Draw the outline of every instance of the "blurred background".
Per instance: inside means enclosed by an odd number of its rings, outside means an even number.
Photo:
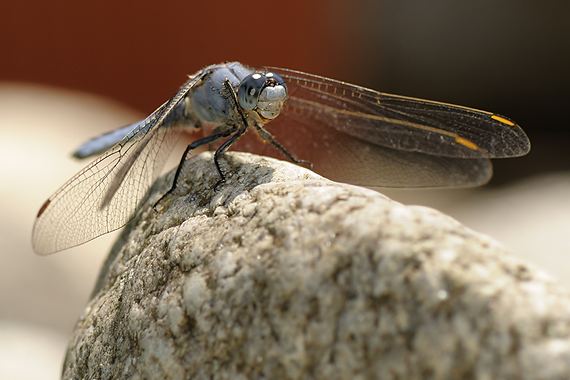
[[[57,377],[69,335],[88,298],[98,270],[114,238],[110,235],[72,250],[45,257],[34,256],[29,242],[34,215],[44,200],[86,163],[71,160],[69,155],[78,144],[91,137],[146,116],[176,92],[189,75],[210,64],[233,60],[252,65],[270,65],[300,70],[358,84],[384,92],[441,101],[496,112],[518,121],[532,141],[532,153],[522,158],[494,161],[495,174],[490,184],[475,190],[386,192],[400,201],[435,206],[476,230],[491,235],[511,249],[569,284],[570,252],[570,174],[570,117],[568,111],[570,79],[570,1],[484,0],[466,3],[449,0],[418,2],[409,0],[389,1],[291,0],[287,2],[249,1],[178,1],[163,3],[144,1],[84,3],[67,0],[44,2],[3,2],[0,17],[0,167],[2,194],[0,292],[0,378],[37,378],[35,371]]]

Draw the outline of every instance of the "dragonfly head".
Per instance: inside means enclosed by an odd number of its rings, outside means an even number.
[[[287,97],[287,86],[280,76],[271,72],[264,73],[266,74],[254,73],[249,75],[243,79],[239,86],[237,94],[239,103],[242,108],[249,111],[253,111],[264,121],[269,121],[277,117]]]

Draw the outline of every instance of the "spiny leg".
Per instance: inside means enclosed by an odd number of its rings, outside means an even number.
[[[234,142],[246,132],[248,125],[243,125],[240,129],[219,147],[214,154],[214,162],[219,173],[221,178],[214,186],[214,190],[217,190],[218,186],[225,181],[225,175],[221,169],[220,165],[218,160],[220,155],[226,151]]]
[[[184,164],[186,160],[187,156],[190,151],[200,147],[207,144],[213,143],[221,138],[226,137],[230,135],[236,131],[235,127],[223,132],[213,134],[193,142],[187,146],[182,156],[176,171],[171,188],[155,203],[153,207],[156,211],[156,206],[168,195],[172,193],[175,189]],[[218,166],[217,161],[216,164]]]
[[[225,181],[225,176],[219,164],[218,160],[220,155],[226,151],[235,141],[244,134],[249,126],[246,118],[242,111],[238,101],[237,95],[229,80],[226,78],[223,83],[224,86],[227,93],[227,100],[232,102],[234,110],[238,113],[243,122],[241,126],[233,135],[217,149],[214,155],[214,162],[219,173],[221,178],[214,186],[214,190],[216,190],[220,184]],[[234,126],[234,132],[237,127]]]
[[[309,169],[313,167],[312,163],[308,161],[300,160],[295,157],[289,152],[280,144],[279,144],[269,132],[259,125],[255,124],[254,126],[256,130],[263,140],[269,141],[273,145],[289,158],[293,162],[297,164],[303,164],[309,166]]]

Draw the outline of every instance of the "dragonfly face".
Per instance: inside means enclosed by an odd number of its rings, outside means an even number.
[[[521,156],[530,150],[530,143],[521,128],[508,118],[488,112],[442,103],[382,93],[355,85],[293,70],[266,67],[254,68],[234,62],[210,66],[199,71],[170,99],[144,120],[88,141],[75,154],[78,158],[103,153],[68,181],[45,202],[38,213],[33,232],[33,247],[38,254],[46,254],[78,245],[123,226],[131,219],[161,171],[168,156],[183,130],[211,129],[214,133],[189,145],[179,167],[173,186],[189,151],[200,146],[225,140],[218,148],[216,157],[230,147],[266,155],[289,158],[296,162],[310,162],[314,171],[334,180],[372,187],[417,187],[472,186],[485,183],[492,173],[490,158]],[[249,128],[258,133],[266,144],[246,132]],[[224,175],[216,159],[215,164],[223,181]]]
[[[241,82],[237,93],[240,106],[245,110],[254,110],[262,122],[266,122],[275,119],[279,114],[287,97],[287,88],[283,79],[276,74],[269,72],[264,74],[260,73],[250,74]]]

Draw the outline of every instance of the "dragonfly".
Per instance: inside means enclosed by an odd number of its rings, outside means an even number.
[[[74,155],[80,158],[99,156],[65,183],[41,206],[34,223],[32,241],[35,252],[44,255],[79,245],[124,226],[134,216],[161,172],[170,153],[184,131],[192,133],[201,132],[203,137],[189,144],[182,157],[171,188],[176,186],[178,175],[193,150],[202,146],[215,146],[214,163],[220,177],[216,187],[223,184],[225,177],[218,158],[229,148],[289,159],[296,163],[308,166],[317,173],[332,180],[375,188],[382,187],[416,188],[421,187],[464,187],[484,184],[490,179],[492,172],[491,158],[524,156],[530,149],[529,139],[519,125],[505,116],[461,106],[383,93],[356,85],[294,70],[272,67],[249,67],[236,61],[208,66],[192,75],[176,94],[145,119],[92,139],[81,146]]]

